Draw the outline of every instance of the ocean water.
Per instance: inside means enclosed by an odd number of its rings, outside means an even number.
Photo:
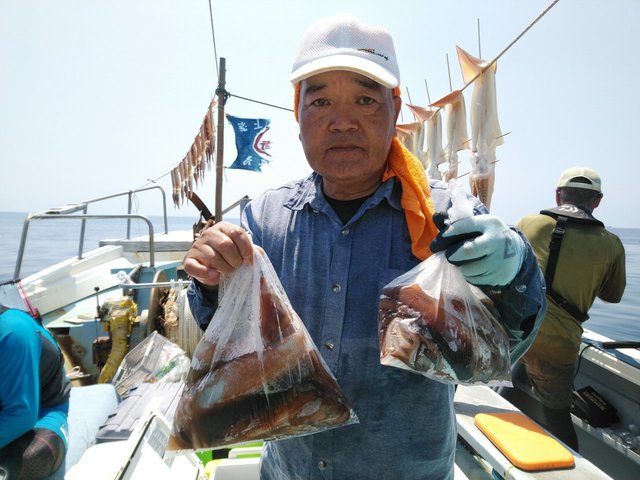
[[[622,301],[617,304],[607,304],[597,299],[589,313],[590,317],[584,327],[618,341],[640,341],[640,229],[611,228],[621,239],[625,247],[626,253],[627,285]],[[46,266],[65,259],[77,254],[78,247],[77,240],[80,229],[80,221],[35,221],[30,224],[22,270],[20,274],[21,278],[37,271]],[[22,230],[26,214],[0,212],[0,281],[13,278]],[[120,220],[99,223],[88,220],[85,235],[85,251],[98,247],[99,240],[107,238],[124,238],[126,234],[126,221]],[[191,229],[196,217],[169,217],[169,230]],[[131,236],[145,235],[148,231],[145,223],[134,220],[131,224]],[[161,217],[149,217],[153,223],[156,234],[165,230]]]

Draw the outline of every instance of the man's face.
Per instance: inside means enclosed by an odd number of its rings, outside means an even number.
[[[353,199],[369,195],[380,185],[391,142],[395,132],[395,123],[401,107],[400,98],[391,96],[393,91],[362,75],[346,71],[330,71],[313,76],[301,82],[299,109],[300,139],[308,162],[313,170],[322,175],[325,194],[336,199]]]

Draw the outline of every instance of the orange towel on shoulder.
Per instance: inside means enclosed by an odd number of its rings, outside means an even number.
[[[429,247],[430,242],[437,235],[438,230],[433,221],[433,216],[435,209],[431,198],[425,169],[416,157],[395,137],[392,142],[387,163],[387,168],[381,180],[385,181],[395,176],[400,180],[403,191],[401,199],[401,204],[404,209],[412,244],[412,253],[422,261],[431,255]]]

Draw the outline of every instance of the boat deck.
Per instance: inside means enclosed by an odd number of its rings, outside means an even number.
[[[157,234],[153,238],[155,258],[160,261],[182,261],[184,256],[191,246],[193,242],[193,232],[190,230],[175,230],[167,233]],[[150,262],[150,242],[148,236],[141,236],[130,239],[106,239],[100,241],[100,246],[121,246],[123,249],[123,255],[135,263]]]
[[[505,479],[524,480],[586,480],[607,479],[611,478],[579,454],[568,447],[575,459],[575,466],[568,469],[560,469],[531,472],[519,469],[512,464],[474,424],[474,418],[476,414],[481,413],[507,411],[518,411],[514,406],[490,388],[485,386],[458,386],[455,397],[455,404],[458,433],[467,444],[484,458],[498,475]]]

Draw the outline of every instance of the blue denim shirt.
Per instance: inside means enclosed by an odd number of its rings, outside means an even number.
[[[242,214],[242,225],[251,232],[254,242],[265,250],[281,280],[293,307],[299,315],[358,416],[359,423],[297,438],[268,442],[261,464],[261,479],[448,479],[453,478],[456,432],[455,414],[453,406],[454,387],[412,372],[380,364],[377,321],[379,295],[383,286],[420,262],[411,252],[411,243],[404,212],[400,204],[401,186],[393,179],[385,182],[344,226],[322,194],[322,178],[313,174],[307,178],[267,192],[250,203]],[[545,310],[543,279],[529,246],[520,272],[512,284],[500,290],[483,289],[494,301],[511,336],[512,360],[519,358],[529,345]],[[188,294],[194,317],[205,327],[214,312],[216,300],[205,298],[200,288],[192,287]],[[437,211],[445,211],[451,205],[445,183],[431,184],[431,193]],[[486,208],[476,200],[475,213],[486,213]]]

